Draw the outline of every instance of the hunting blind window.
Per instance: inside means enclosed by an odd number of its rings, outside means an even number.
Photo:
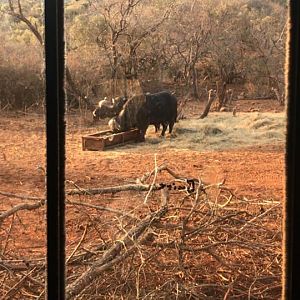
[[[48,45],[51,53],[55,52],[59,55],[54,57],[46,56],[48,59],[48,67],[50,62],[51,66],[56,66],[56,69],[51,70],[47,73],[48,93],[47,101],[48,113],[47,133],[48,139],[51,134],[55,137],[56,143],[49,145],[48,159],[50,163],[48,165],[48,182],[48,255],[49,259],[48,264],[48,273],[57,273],[64,274],[64,263],[65,259],[64,248],[65,233],[62,225],[64,221],[64,204],[63,206],[64,197],[63,193],[64,189],[64,174],[59,171],[64,171],[64,151],[62,146],[64,142],[64,124],[63,122],[64,112],[62,103],[64,98],[63,89],[62,71],[64,63],[63,54],[63,30],[61,30],[63,22],[63,8],[62,1],[57,1],[58,8],[58,14],[53,10],[51,16],[50,12],[51,4],[46,10],[46,48],[47,50],[47,39],[53,38],[57,32],[57,40],[52,40]],[[296,175],[294,165],[296,161],[295,150],[299,148],[296,136],[296,117],[299,113],[299,107],[296,106],[296,101],[299,96],[299,35],[299,2],[295,1],[290,1],[290,20],[291,24],[290,33],[290,44],[288,61],[289,69],[287,72],[288,84],[288,110],[287,154],[286,158],[287,176],[287,188],[286,192],[288,200],[284,211],[286,215],[285,224],[286,233],[285,238],[285,255],[283,295],[287,299],[296,299],[297,289],[295,278],[296,271],[294,263],[300,259],[295,257],[295,240],[294,229],[296,212],[299,212],[299,204],[296,205],[295,200],[296,193],[295,178]],[[60,297],[63,298],[64,284],[64,278],[58,275],[57,280],[52,287],[61,292]],[[49,160],[51,154],[50,149],[57,155]],[[54,119],[58,127],[50,126]],[[54,253],[53,265],[49,262]],[[52,225],[52,218],[56,219],[55,226]],[[52,251],[50,243],[55,241]],[[55,44],[57,51],[52,51]],[[50,186],[52,181],[55,186]],[[50,202],[51,198],[56,200]],[[53,232],[53,237],[49,238]],[[49,9],[47,18],[47,10]],[[51,283],[48,283],[49,288]]]
[[[45,50],[41,56],[45,63],[45,77],[46,165],[42,185],[46,174],[46,196],[42,198],[13,194],[0,190],[1,199],[25,199],[34,203],[18,203],[0,210],[0,298],[57,299],[215,299],[300,299],[298,269],[300,257],[296,233],[300,213],[297,171],[299,143],[299,104],[300,93],[299,76],[300,1],[290,0],[288,9],[281,0],[161,0],[44,0],[44,15],[32,0],[0,0],[0,13],[10,18],[17,37],[29,45],[26,55],[37,45]],[[17,65],[12,57],[3,55],[0,48],[0,92],[4,81],[10,84],[0,100],[2,124],[0,120],[0,140],[3,131],[3,170],[0,156],[0,178],[5,171],[21,183],[23,168],[18,168],[20,176],[14,175],[11,164],[19,149],[5,132],[18,118],[4,115],[15,96],[11,90],[22,87],[25,99],[32,87],[24,81],[9,82],[13,72],[4,65],[10,61]],[[14,255],[15,242],[12,237],[17,219],[20,237],[33,222],[23,223],[22,219],[40,207],[45,207],[47,240],[46,262],[30,248],[30,258]],[[164,114],[176,102],[175,128],[160,138],[161,126],[170,125]],[[41,138],[37,133],[20,135],[26,149],[28,139]],[[149,125],[144,143],[139,140],[143,123]],[[31,131],[30,121],[17,127],[16,136],[27,126]],[[285,192],[280,186],[280,179],[285,180]],[[36,187],[32,181],[28,186],[31,190]],[[280,71],[286,63],[285,75]],[[122,103],[117,112],[115,103]],[[4,27],[0,23],[0,38]],[[13,53],[10,47],[4,54]],[[44,17],[44,24],[37,16]],[[101,103],[106,105],[103,113]]]

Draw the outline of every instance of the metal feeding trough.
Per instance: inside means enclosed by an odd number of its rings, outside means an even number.
[[[97,133],[84,136],[82,136],[82,149],[85,150],[98,151],[102,151],[108,148],[111,148],[115,146],[119,146],[127,143],[134,142],[139,142],[140,136],[139,130],[137,129],[132,129],[130,130],[125,132],[115,133],[109,130],[103,131]]]

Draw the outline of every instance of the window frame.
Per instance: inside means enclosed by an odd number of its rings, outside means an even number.
[[[65,64],[64,55],[64,0],[45,0],[44,4],[45,16],[45,64],[46,86],[45,92],[46,102],[46,148],[47,182],[46,186],[47,204],[46,216],[47,230],[47,280],[46,293],[48,299],[65,299],[65,191],[64,187],[65,177],[65,124],[64,120],[65,108],[64,79],[64,68]]]
[[[298,274],[300,257],[299,244],[296,243],[297,239],[297,229],[299,225],[300,206],[299,199],[299,185],[296,180],[299,161],[299,155],[297,156],[299,148],[299,137],[297,140],[297,132],[299,134],[299,120],[297,124],[297,116],[299,118],[299,104],[296,103],[300,101],[300,61],[299,57],[300,47],[300,2],[296,0],[289,0],[289,32],[288,47],[286,53],[286,69],[287,114],[286,139],[286,154],[285,159],[286,185],[285,202],[283,206],[283,246],[282,250],[283,254],[282,299],[300,299],[299,290],[300,283]]]
[[[64,0],[45,0],[45,63],[46,85],[46,128],[47,140],[46,145],[47,159],[47,215],[47,299],[65,299],[65,188],[64,184],[65,178],[65,123],[64,119],[65,111],[64,76],[65,61],[64,56]],[[296,243],[296,228],[299,224],[299,186],[296,181],[297,172],[299,143],[297,136],[299,132],[299,123],[296,118],[299,117],[299,107],[297,103],[300,99],[300,80],[299,76],[300,64],[299,54],[300,24],[300,1],[289,0],[289,15],[290,21],[288,59],[287,84],[287,115],[286,158],[286,199],[284,207],[283,231],[284,235],[283,242],[283,262],[282,299],[299,299],[299,286],[297,274],[300,256],[299,247]]]

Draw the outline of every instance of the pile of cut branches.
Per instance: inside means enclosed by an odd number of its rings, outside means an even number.
[[[204,182],[199,178],[192,178],[179,175],[163,164],[135,181],[135,183],[119,186],[84,189],[74,184],[75,188],[67,190],[67,261],[67,299],[235,299],[279,299],[281,294],[281,214],[281,204],[275,201],[258,199],[251,200],[240,197],[226,186],[225,181],[213,184]],[[45,266],[43,257],[32,259],[7,256],[3,250],[0,260],[0,291],[1,299],[9,299],[17,295],[23,299],[40,299],[44,294],[44,272]],[[3,229],[9,235],[9,218],[13,218],[17,213],[21,219],[20,210],[29,208],[20,204],[0,214]],[[45,201],[36,197],[34,211],[44,208]]]

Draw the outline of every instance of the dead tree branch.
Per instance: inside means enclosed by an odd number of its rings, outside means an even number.
[[[44,199],[44,198],[29,196],[20,195],[11,193],[5,192],[0,191],[0,195],[12,198],[17,198],[26,200],[43,201]]]
[[[125,184],[127,185],[109,187],[101,188],[97,188],[81,190],[75,189],[71,190],[67,190],[66,193],[68,195],[87,195],[108,194],[114,194],[119,192],[128,191],[147,191],[149,190],[151,186],[150,185],[136,184]],[[155,190],[161,189],[160,185],[156,185],[152,188]]]
[[[165,215],[168,211],[167,206],[163,206],[161,209],[153,213],[146,217],[119,240],[115,242],[115,244],[103,254],[103,256],[94,262],[91,268],[90,268],[76,280],[72,283],[67,286],[66,293],[66,299],[71,299],[76,296],[87,286],[101,274],[106,268],[111,267],[113,262],[116,263],[120,261],[120,259],[116,259],[117,255],[119,255],[122,250],[128,248],[132,243],[137,241],[140,237],[153,223],[157,221]],[[130,249],[133,249],[130,251],[134,251],[135,247]],[[124,258],[129,254],[127,253]]]
[[[86,225],[82,236],[79,242],[68,258],[66,260],[66,264],[68,264],[68,263],[76,252],[82,243],[86,235],[88,226]]]
[[[27,204],[25,203],[14,206],[13,208],[4,212],[0,214],[0,223],[3,222],[4,219],[14,214],[19,211],[24,210],[34,210],[39,208],[45,204],[45,203],[44,199],[43,201],[39,201],[38,203],[32,204]]]
[[[2,250],[2,254],[4,257],[4,253],[5,254],[8,243],[11,233],[14,222],[14,214],[11,220],[11,223],[7,234],[4,246]],[[1,221],[0,223],[1,225]]]
[[[128,217],[132,219],[138,219],[137,217],[129,213],[115,209],[103,206],[95,205],[87,203],[75,201],[67,200],[66,203],[71,205],[82,206],[104,211],[115,213],[122,216]]]
[[[215,99],[216,95],[216,91],[212,89],[210,91],[209,89],[208,96],[208,100],[204,110],[200,116],[199,118],[202,119],[204,119],[208,114],[210,110],[210,108],[212,104]]]
[[[37,27],[37,25],[32,23],[23,13],[21,2],[20,0],[17,0],[17,9],[15,6],[13,2],[15,2],[12,0],[8,0],[9,8],[9,10],[5,11],[8,14],[12,16],[22,22],[25,23],[28,28],[34,35],[38,41],[41,46],[43,46],[44,43],[43,38]]]
[[[28,276],[34,272],[36,268],[34,268],[25,275],[12,287],[10,289],[4,296],[3,299],[7,299],[8,300],[13,298],[16,293],[18,293],[18,292],[20,288],[25,282],[27,280]]]

